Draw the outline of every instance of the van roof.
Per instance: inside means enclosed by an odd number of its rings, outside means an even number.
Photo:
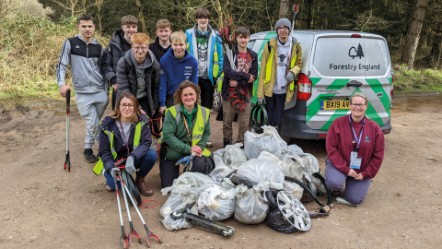
[[[366,37],[375,38],[379,38],[384,39],[382,36],[375,34],[367,32],[356,31],[340,30],[294,30],[294,33],[300,35],[304,34],[308,34],[316,36],[346,36],[355,34],[359,35],[363,38]],[[264,39],[267,37],[268,40],[269,35],[273,34],[276,35],[276,31],[261,31],[263,32],[258,32],[251,35],[251,38],[258,39]]]

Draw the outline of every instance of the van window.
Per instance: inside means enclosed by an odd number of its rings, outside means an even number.
[[[314,51],[313,66],[316,71],[322,76],[345,77],[359,77],[357,76],[374,77],[385,76],[388,72],[390,66],[389,59],[388,49],[385,41],[381,39],[371,38],[328,37],[319,37],[316,46],[316,51]]]
[[[252,49],[254,44],[256,40],[250,40],[248,43],[247,47],[250,49]]]

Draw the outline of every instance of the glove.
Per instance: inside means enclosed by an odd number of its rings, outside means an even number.
[[[164,111],[168,108],[165,106],[163,106],[159,108],[159,112],[160,114],[164,114]]]
[[[131,174],[135,173],[136,170],[134,164],[134,160],[133,156],[129,156],[126,161],[125,168],[125,169],[127,173]]]
[[[295,80],[295,76],[296,76],[293,72],[289,71],[286,76],[285,78],[287,82],[288,83],[289,83]]]
[[[185,157],[184,157],[178,160],[175,164],[175,166],[177,166],[181,164],[183,164],[185,168],[190,163],[191,159],[192,156],[190,155]]]
[[[120,173],[120,169],[118,168],[112,168],[110,171],[111,176],[116,180],[116,174],[117,172]]]
[[[264,106],[265,104],[265,99],[263,98],[258,98],[258,103],[260,106]]]

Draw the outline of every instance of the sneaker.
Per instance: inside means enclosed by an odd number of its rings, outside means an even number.
[[[213,147],[213,143],[211,141],[207,141],[206,144],[207,149],[208,148],[212,148]]]
[[[89,148],[90,149],[85,149],[83,155],[84,153],[84,155],[86,159],[89,163],[94,163],[98,161],[98,157],[94,155],[93,150]]]
[[[112,192],[116,190],[114,189],[108,185],[106,183],[105,188],[108,192]]]

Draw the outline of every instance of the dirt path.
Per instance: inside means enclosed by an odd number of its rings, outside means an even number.
[[[157,207],[141,210],[150,228],[162,237],[163,245],[154,244],[152,248],[351,248],[438,248],[442,242],[440,234],[442,227],[442,157],[441,153],[442,115],[442,98],[437,96],[430,99],[420,98],[400,98],[394,101],[395,107],[392,113],[392,124],[394,128],[391,134],[386,136],[386,153],[383,165],[371,188],[363,205],[357,208],[335,205],[329,218],[313,219],[311,230],[306,233],[284,234],[273,231],[265,225],[243,225],[232,219],[224,222],[236,228],[234,236],[228,239],[194,228],[173,232],[167,231],[159,221],[159,209],[166,199],[159,192],[159,174],[157,165],[147,179],[155,191],[155,196],[147,199],[156,201]],[[22,106],[12,113],[6,103],[0,103],[0,151],[2,159],[0,163],[0,248],[117,248],[119,240],[119,227],[114,193],[108,193],[104,188],[104,179],[91,174],[92,166],[83,159],[82,152],[84,124],[74,106],[71,124],[71,154],[72,170],[69,174],[63,171],[65,144],[64,109],[62,101],[53,101],[28,107]],[[301,148],[316,155],[321,163],[325,160],[324,142],[301,142]],[[212,121],[215,146],[221,146],[221,122]],[[137,231],[144,234],[142,227],[136,222]],[[134,243],[130,248],[146,248]]]

